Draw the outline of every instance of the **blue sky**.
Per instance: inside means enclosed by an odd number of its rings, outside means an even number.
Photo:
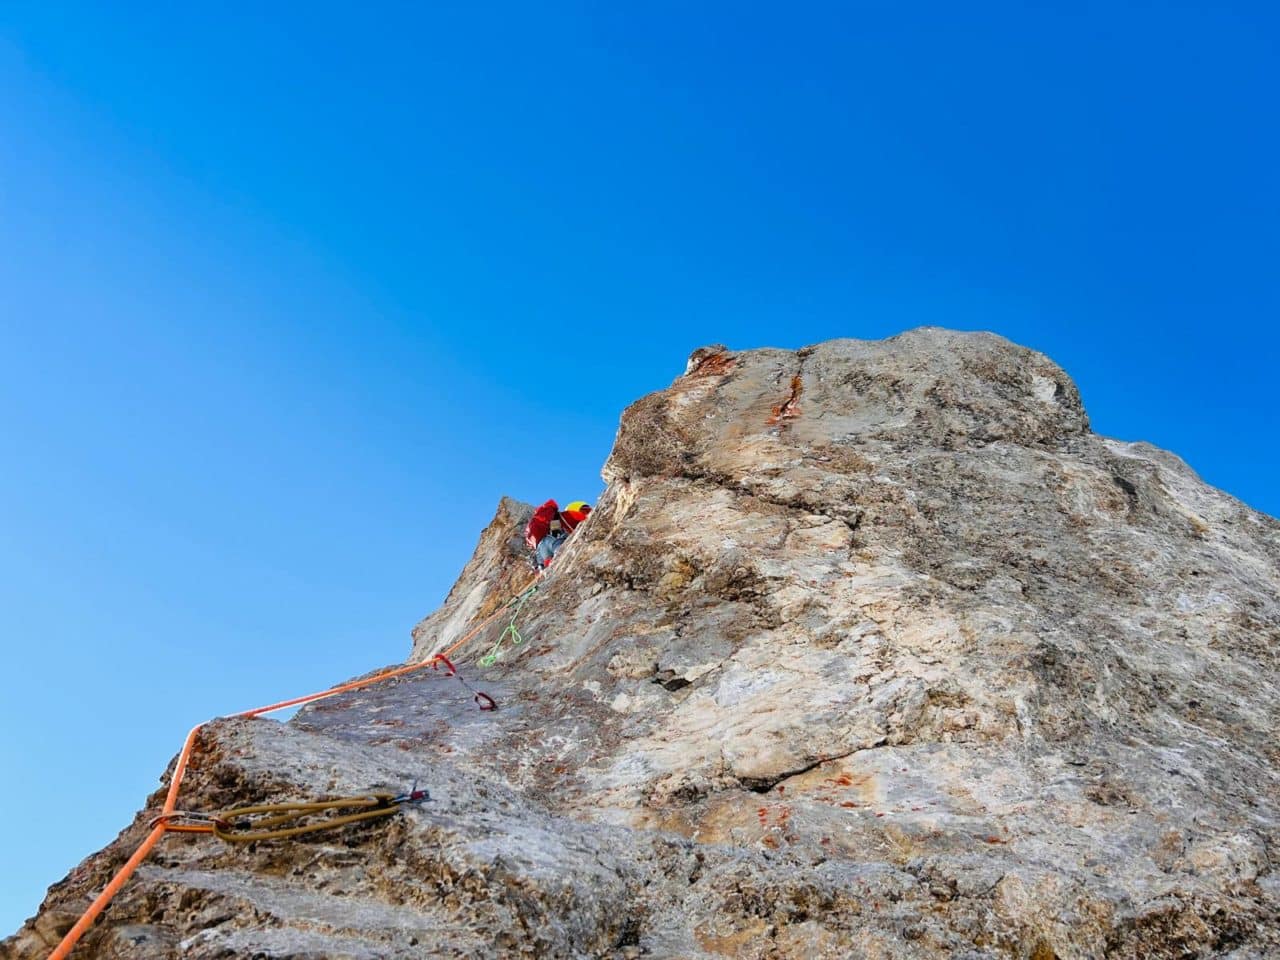
[[[626,14],[586,4],[488,6],[221,4],[194,12],[163,5],[9,2],[0,7],[0,625],[10,682],[0,705],[0,848],[0,937],[35,909],[45,888],[129,821],[193,722],[322,686],[405,656],[411,624],[437,606],[504,492],[527,500],[593,498],[621,408],[680,373],[687,352],[703,343],[795,347],[837,336],[882,337],[922,323],[994,331],[1046,352],[1076,377],[1097,431],[1173,449],[1210,481],[1260,509],[1279,514],[1275,365],[1280,356],[1280,157],[1276,15],[1266,3],[650,4]]]

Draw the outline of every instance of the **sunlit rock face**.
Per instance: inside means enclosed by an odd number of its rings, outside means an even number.
[[[1203,483],[1171,453],[1093,435],[1073,382],[1047,358],[993,336],[925,328],[883,341],[836,340],[798,351],[698,349],[674,384],[628,407],[604,473],[608,490],[518,614],[523,641],[481,667],[509,618],[505,613],[457,653],[458,670],[499,705],[482,713],[459,681],[433,669],[315,705],[290,722],[222,721],[207,730],[182,795],[187,810],[425,785],[433,799],[388,821],[304,839],[230,848],[206,837],[169,837],[84,942],[82,957],[1030,957],[1266,957],[1280,952],[1280,777],[1279,773],[1280,524]],[[532,581],[519,534],[530,508],[505,499],[444,606],[414,629],[413,661],[450,647]],[[81,864],[0,955],[42,957],[146,830],[144,814],[115,844]]]

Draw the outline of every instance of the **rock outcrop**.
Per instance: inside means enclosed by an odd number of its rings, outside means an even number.
[[[1280,955],[1280,795],[1277,662],[1280,645],[1280,524],[1204,484],[1171,453],[1093,435],[1074,384],[1047,358],[991,335],[920,329],[883,341],[839,340],[798,351],[699,349],[680,378],[624,412],[601,501],[519,613],[524,642],[482,668],[499,622],[459,653],[459,669],[500,704],[482,713],[455,681],[430,670],[308,707],[291,722],[224,720],[207,727],[183,792],[183,807],[213,811],[243,803],[426,785],[434,798],[390,820],[308,838],[229,848],[208,837],[169,837],[82,944],[78,957],[530,957],[1259,957]],[[531,582],[518,535],[529,508],[505,499],[445,605],[413,631],[415,661],[447,648]],[[40,914],[0,948],[2,957],[42,957],[145,832],[147,814],[52,890]]]

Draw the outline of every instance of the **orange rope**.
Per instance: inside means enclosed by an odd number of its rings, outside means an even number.
[[[49,956],[49,960],[65,960],[80,939],[123,886],[166,832],[210,832],[202,827],[170,823],[168,818],[174,814],[181,784],[190,761],[196,739],[205,722],[190,729],[179,755],[160,816],[146,837]],[[229,715],[226,717],[257,717],[289,707],[316,701],[342,693],[361,689],[394,677],[433,667],[472,639],[506,610],[511,601],[507,601],[448,648],[421,662],[390,669],[366,678],[341,684],[322,691]]]
[[[50,955],[49,960],[64,960],[79,940],[110,901],[119,891],[167,830],[166,826],[162,823],[154,827],[128,860],[121,868]]]

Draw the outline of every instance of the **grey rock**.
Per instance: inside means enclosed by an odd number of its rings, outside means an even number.
[[[797,351],[700,348],[673,385],[630,406],[603,472],[609,488],[519,614],[525,641],[482,668],[506,615],[459,651],[459,670],[500,704],[481,713],[459,681],[431,669],[312,705],[290,722],[223,720],[207,728],[183,793],[183,806],[197,809],[427,785],[433,798],[390,820],[294,840],[228,847],[208,837],[170,837],[84,941],[79,957],[466,957],[1264,957],[1280,951],[1277,643],[1280,639],[1280,524],[1203,483],[1171,453],[1093,435],[1073,382],[1047,358],[994,336],[923,328],[883,341],[838,340]],[[518,537],[531,508],[505,499],[445,604],[413,630],[413,662],[447,648],[533,581]],[[52,889],[39,915],[0,947],[0,957],[42,957],[145,832],[146,815]]]

